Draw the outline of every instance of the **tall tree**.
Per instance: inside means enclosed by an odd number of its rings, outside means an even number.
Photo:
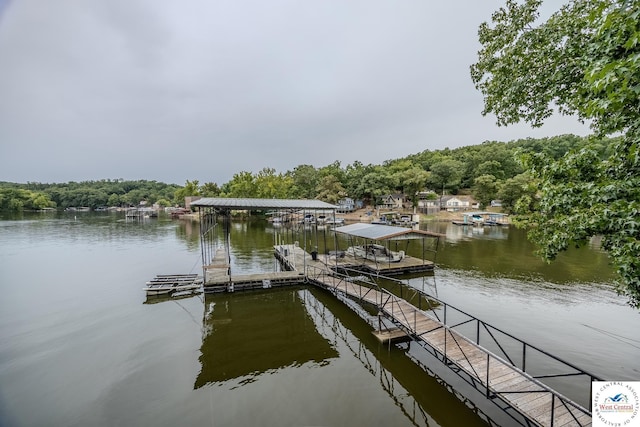
[[[525,208],[531,207],[532,201],[536,196],[536,183],[532,182],[531,174],[527,173],[523,173],[512,178],[510,178],[501,183],[498,189],[498,197],[501,201],[503,210],[511,213],[528,214],[533,210]],[[522,201],[523,197],[526,197],[527,203],[524,205]],[[519,210],[515,210],[519,203],[522,208]]]
[[[320,175],[316,168],[311,165],[304,164],[295,167],[291,174],[293,181],[291,192],[291,197],[307,199],[313,199],[316,195],[316,189],[319,183]]]
[[[474,181],[473,192],[475,197],[478,201],[482,207],[489,205],[491,201],[495,198],[498,190],[498,185],[495,176],[490,174],[486,174],[478,176]]]
[[[345,188],[349,197],[356,199],[361,199],[366,197],[369,195],[362,192],[362,187],[361,183],[366,175],[374,171],[375,167],[371,164],[365,166],[359,161],[354,161],[353,164],[347,165],[345,172]]]
[[[286,198],[289,194],[289,190],[292,186],[293,180],[290,176],[276,173],[275,169],[271,168],[264,168],[255,176],[256,196],[260,198]]]
[[[640,0],[574,0],[543,22],[538,22],[540,0],[527,0],[520,4],[513,0],[507,0],[506,5],[492,15],[492,25],[485,23],[479,27],[479,40],[482,45],[477,62],[471,66],[471,78],[484,96],[484,114],[494,113],[499,125],[508,125],[522,120],[539,127],[558,108],[560,113],[574,115],[583,120],[589,120],[598,137],[617,133],[621,135],[608,157],[602,158],[599,150],[587,146],[555,161],[543,154],[527,157],[525,164],[540,183],[541,195],[538,211],[531,217],[532,229],[529,236],[541,246],[540,253],[545,259],[554,259],[557,254],[570,246],[585,244],[592,235],[603,235],[603,248],[608,251],[622,281],[618,290],[627,296],[631,305],[640,307],[640,164]]]
[[[457,160],[446,157],[431,166],[430,182],[435,190],[441,192],[441,196],[444,195],[445,188],[457,189],[464,171],[464,164]]]
[[[414,166],[409,169],[398,173],[399,182],[405,195],[412,201],[412,207],[418,207],[418,192],[424,190],[426,183],[430,176],[430,173],[418,166]]]
[[[254,176],[249,172],[243,171],[233,175],[233,176],[227,187],[229,192],[224,196],[228,197],[247,198],[257,197],[257,189]]]
[[[392,179],[385,168],[381,166],[375,166],[372,171],[364,175],[360,181],[355,191],[359,194],[370,204],[374,206],[379,202],[382,195],[391,191],[392,188],[391,183]]]
[[[318,193],[317,198],[326,202],[330,203],[335,204],[341,199],[346,196],[346,192],[344,188],[338,178],[332,175],[327,175],[322,178],[318,187],[317,190]]]
[[[184,187],[175,190],[174,195],[174,203],[181,205],[184,205],[185,201],[185,197],[196,196],[200,195],[199,182],[198,180],[191,181],[187,180]],[[125,201],[131,204],[137,204],[139,200],[134,200],[140,197],[136,194],[135,196],[125,197]]]
[[[209,182],[204,184],[200,187],[200,194],[205,197],[216,197],[220,195],[221,191],[221,190],[217,184],[217,183],[213,182]]]

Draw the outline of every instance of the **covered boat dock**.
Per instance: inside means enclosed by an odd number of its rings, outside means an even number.
[[[279,217],[293,216],[302,218],[323,215],[334,216],[338,207],[318,200],[233,198],[202,198],[191,203],[199,212],[204,285],[205,292],[218,292],[271,287],[301,282],[305,278],[290,271],[304,272],[307,265],[322,266],[329,271],[357,270],[375,274],[393,275],[433,271],[439,234],[410,228],[386,225],[358,223],[337,227],[325,227],[319,233],[320,225],[294,221],[291,226],[298,230],[285,227],[274,227],[274,255],[287,271],[276,271],[247,274],[236,274],[231,267],[230,224],[232,211],[263,211]],[[408,251],[410,241],[421,241],[421,256],[409,256]],[[348,248],[341,248],[345,241],[339,242],[338,235],[346,238]],[[435,239],[435,243],[426,246],[425,239]],[[431,261],[426,259],[427,251],[433,254]],[[412,253],[418,254],[419,248],[413,248]],[[222,231],[217,229],[222,224]],[[220,239],[220,231],[224,237]]]
[[[434,269],[434,262],[426,259],[426,253],[431,251],[435,255],[440,234],[430,232],[417,229],[387,225],[360,223],[357,223],[335,228],[334,232],[347,236],[350,246],[342,253],[334,254],[327,264],[332,264],[332,268],[342,269],[347,268],[369,271],[377,274],[394,275],[430,271]],[[408,255],[409,243],[420,239],[422,252],[421,257],[415,257]],[[425,243],[426,238],[435,239],[435,244],[428,248]]]
[[[458,225],[490,226],[509,226],[508,214],[488,211],[475,211],[471,212],[467,212],[463,213],[463,221],[456,220],[452,221],[453,224]]]
[[[200,222],[200,234],[205,292],[231,292],[242,289],[267,288],[304,282],[304,276],[290,271],[277,271],[248,274],[236,274],[231,267],[230,227],[232,211],[260,211],[269,212],[271,216],[303,218],[330,214],[335,218],[337,206],[319,200],[297,199],[224,198],[201,198],[190,204],[198,210]],[[295,241],[305,253],[304,262],[311,257],[313,250],[311,233],[307,233],[304,228],[310,225],[293,221],[303,229],[299,240]],[[292,234],[287,234],[290,229],[284,228],[274,232],[274,248],[283,247],[289,238],[293,246]],[[222,243],[218,238],[218,228],[221,224],[223,234]]]

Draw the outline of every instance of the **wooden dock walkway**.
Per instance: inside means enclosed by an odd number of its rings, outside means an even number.
[[[317,275],[309,277],[309,281],[323,288],[342,293],[377,306],[388,317],[414,339],[424,343],[443,356],[445,362],[463,371],[483,388],[489,398],[499,398],[528,419],[540,426],[548,427],[573,426],[591,426],[591,414],[585,409],[541,383],[526,373],[479,346],[406,301],[388,293],[354,283],[341,278],[329,275],[317,270]]]

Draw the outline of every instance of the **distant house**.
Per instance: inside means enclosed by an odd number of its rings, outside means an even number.
[[[463,210],[473,209],[477,209],[479,207],[479,203],[470,196],[455,195],[457,196],[443,196],[440,200],[440,209],[445,210],[452,212]]]
[[[439,208],[439,202],[437,194],[432,191],[422,191],[417,193],[418,203],[417,207],[420,209]]]
[[[398,193],[396,194],[390,194],[382,196],[381,201],[380,207],[390,210],[397,209],[403,209],[405,205],[406,197],[402,194]]]
[[[356,205],[353,199],[348,197],[346,197],[338,201],[338,207],[337,211],[342,213],[351,212],[355,210]]]
[[[502,203],[501,200],[491,200],[490,205],[492,207],[502,207]]]
[[[440,210],[439,198],[435,192],[431,191],[422,191],[417,193],[418,202],[417,203],[417,208],[421,213],[428,214],[437,214]]]

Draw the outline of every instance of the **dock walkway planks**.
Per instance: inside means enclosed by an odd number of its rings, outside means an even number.
[[[144,289],[148,296],[171,295],[177,292],[184,291],[194,291],[200,288],[203,283],[203,278],[198,276],[197,274],[175,274],[173,275],[158,275],[153,279],[147,282]]]
[[[324,288],[337,291],[376,305],[386,314],[416,339],[425,343],[443,356],[445,360],[463,370],[491,394],[500,398],[523,415],[538,425],[546,427],[557,426],[591,426],[591,416],[586,409],[582,408],[543,385],[525,373],[477,345],[467,338],[452,330],[406,301],[392,295],[336,277],[325,274],[319,274],[315,277],[310,277],[311,281]]]

